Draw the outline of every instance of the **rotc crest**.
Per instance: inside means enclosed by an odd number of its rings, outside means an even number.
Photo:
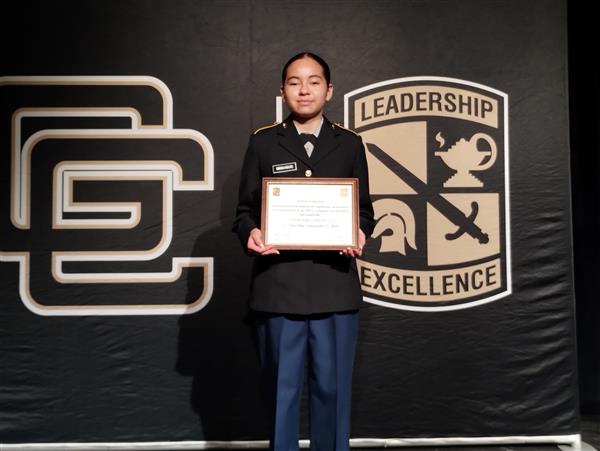
[[[511,291],[509,230],[507,94],[468,81],[438,77],[412,77],[386,81],[361,88],[345,95],[345,124],[362,136],[366,149],[376,226],[361,259],[357,263],[365,301],[392,308],[425,311],[455,310],[482,304],[507,296]]]

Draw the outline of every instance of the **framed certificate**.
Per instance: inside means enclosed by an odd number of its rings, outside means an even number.
[[[262,208],[261,227],[264,243],[279,249],[336,250],[358,246],[358,178],[321,178],[265,177],[262,181]]]

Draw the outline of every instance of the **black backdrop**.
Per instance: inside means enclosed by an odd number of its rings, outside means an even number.
[[[588,10],[580,4],[568,2],[569,43],[569,85],[570,101],[571,161],[573,204],[575,282],[577,314],[580,394],[582,415],[600,416],[600,332],[598,326],[600,322],[600,304],[598,300],[598,280],[596,276],[600,270],[600,259],[598,252],[600,245],[596,232],[600,225],[600,206],[598,202],[600,187],[598,172],[600,168],[600,109],[598,105],[600,101],[600,55],[587,45],[598,37]]]
[[[59,2],[43,5],[16,5],[11,17],[3,15],[2,38],[5,56],[0,63],[1,75],[150,75],[163,81],[173,93],[174,128],[198,130],[208,137],[215,151],[214,191],[175,197],[175,232],[187,256],[214,256],[214,292],[208,305],[197,314],[178,316],[37,316],[25,308],[18,294],[19,267],[14,263],[0,264],[3,317],[0,328],[2,361],[0,431],[2,442],[197,440],[263,439],[267,436],[259,395],[260,378],[245,303],[250,263],[229,231],[241,161],[249,131],[273,120],[280,68],[290,55],[304,48],[323,55],[332,65],[336,93],[327,113],[333,120],[343,120],[343,94],[372,83],[408,76],[428,75],[458,78],[493,87],[509,95],[510,171],[513,295],[474,309],[425,314],[364,305],[355,383],[353,437],[417,437],[575,434],[577,415],[571,246],[567,103],[566,8],[561,1],[428,1],[416,2],[175,2]],[[10,225],[8,193],[2,200],[2,251],[24,251],[33,239]],[[157,286],[100,288],[103,296],[135,297],[153,303],[165,293]],[[580,362],[588,380],[583,400],[594,403],[594,372],[585,366],[596,348],[585,348]],[[4,134],[2,154],[2,192],[10,192],[9,155]],[[180,296],[197,290],[194,277],[185,277]],[[53,244],[38,239],[32,251],[48,254]],[[583,289],[589,307],[592,289]]]

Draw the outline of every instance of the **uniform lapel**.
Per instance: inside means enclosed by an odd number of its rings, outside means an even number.
[[[281,125],[278,129],[279,138],[279,142],[281,146],[309,167],[313,167],[312,159],[308,157],[307,153],[300,140],[296,129],[290,117],[288,117]]]
[[[325,117],[317,142],[317,144],[310,158],[312,165],[315,165],[326,156],[338,147],[338,143],[337,136],[339,132]]]

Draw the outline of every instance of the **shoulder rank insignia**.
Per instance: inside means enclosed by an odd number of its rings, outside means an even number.
[[[347,131],[352,133],[357,136],[361,136],[358,133],[341,125],[342,124],[335,122],[337,123],[332,124],[332,126],[334,125],[339,128]]]
[[[267,129],[274,127],[280,124],[279,122],[275,122],[275,123],[268,125],[260,127],[253,132],[253,134],[256,134],[261,131]]]

